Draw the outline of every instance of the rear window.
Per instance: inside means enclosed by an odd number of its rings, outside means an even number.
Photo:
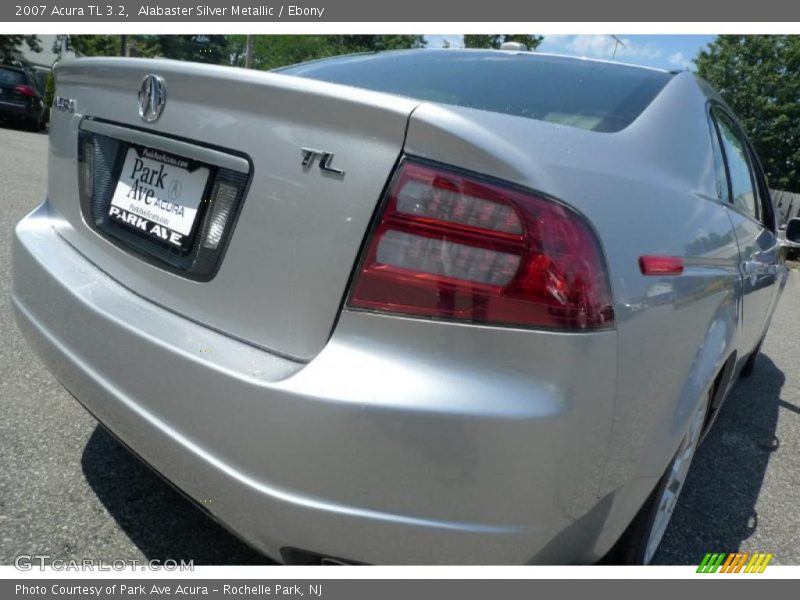
[[[405,96],[417,99],[484,110],[604,132],[619,132],[639,116],[673,76],[669,73],[638,67],[564,57],[490,51],[414,50],[377,54],[340,57],[277,69],[282,73]]]
[[[17,70],[0,67],[0,84],[16,85],[21,84],[27,84],[27,78],[23,72]]]

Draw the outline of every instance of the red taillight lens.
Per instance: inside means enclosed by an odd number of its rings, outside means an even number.
[[[575,330],[609,327],[613,322],[611,296],[602,254],[593,232],[577,213],[554,201],[521,190],[437,166],[405,161],[394,177],[381,208],[380,218],[368,241],[348,302],[348,307],[475,322]]]
[[[679,275],[683,273],[683,259],[680,257],[666,256],[641,256],[639,259],[640,270],[643,275]]]
[[[30,86],[21,84],[14,86],[14,90],[25,96],[31,97],[35,97],[35,90]]]

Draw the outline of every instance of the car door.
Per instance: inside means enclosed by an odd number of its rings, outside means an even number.
[[[741,320],[741,341],[739,349],[741,355],[750,353],[760,341],[766,329],[777,292],[778,275],[777,270],[779,246],[775,230],[774,212],[764,178],[757,160],[748,141],[732,116],[720,107],[713,107],[712,115],[726,172],[729,213],[740,251],[740,270],[742,281]]]

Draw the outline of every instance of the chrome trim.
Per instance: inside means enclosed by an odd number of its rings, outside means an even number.
[[[160,76],[152,74],[148,74],[142,81],[138,94],[138,115],[146,122],[154,122],[160,117],[164,110],[167,96],[166,83],[164,78]]]
[[[156,134],[99,121],[84,117],[80,125],[81,130],[103,135],[124,141],[160,150],[244,174],[249,174],[249,164],[246,159],[219,151],[166,137]]]

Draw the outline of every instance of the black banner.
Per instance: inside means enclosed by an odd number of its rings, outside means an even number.
[[[568,580],[534,579],[480,580],[405,579],[401,580],[354,579],[301,579],[223,580],[160,579],[144,580],[103,580],[51,579],[15,581],[7,580],[0,582],[0,597],[7,599],[54,600],[120,600],[133,598],[155,600],[195,598],[253,600],[260,599],[279,600],[392,600],[457,598],[461,600],[485,600],[489,598],[521,598],[566,597],[572,598],[643,597],[653,600],[699,597],[701,593],[732,600],[771,593],[788,595],[795,591],[796,583],[791,580],[767,579],[758,576],[725,578],[711,575],[698,575],[696,579]]]
[[[27,1],[0,3],[0,21],[37,23],[48,22],[215,22],[448,22],[496,22],[661,22],[784,22],[800,21],[800,4],[781,0],[763,0],[757,4],[736,0],[721,3],[715,0],[672,0],[668,2],[643,2],[639,0],[564,0],[560,2],[521,2],[517,0],[495,0],[489,4],[473,0],[458,2],[449,1],[409,0],[393,3],[368,0],[317,0],[289,3],[270,3],[257,0],[156,0],[149,2],[138,0],[111,0],[95,4],[89,0]]]

